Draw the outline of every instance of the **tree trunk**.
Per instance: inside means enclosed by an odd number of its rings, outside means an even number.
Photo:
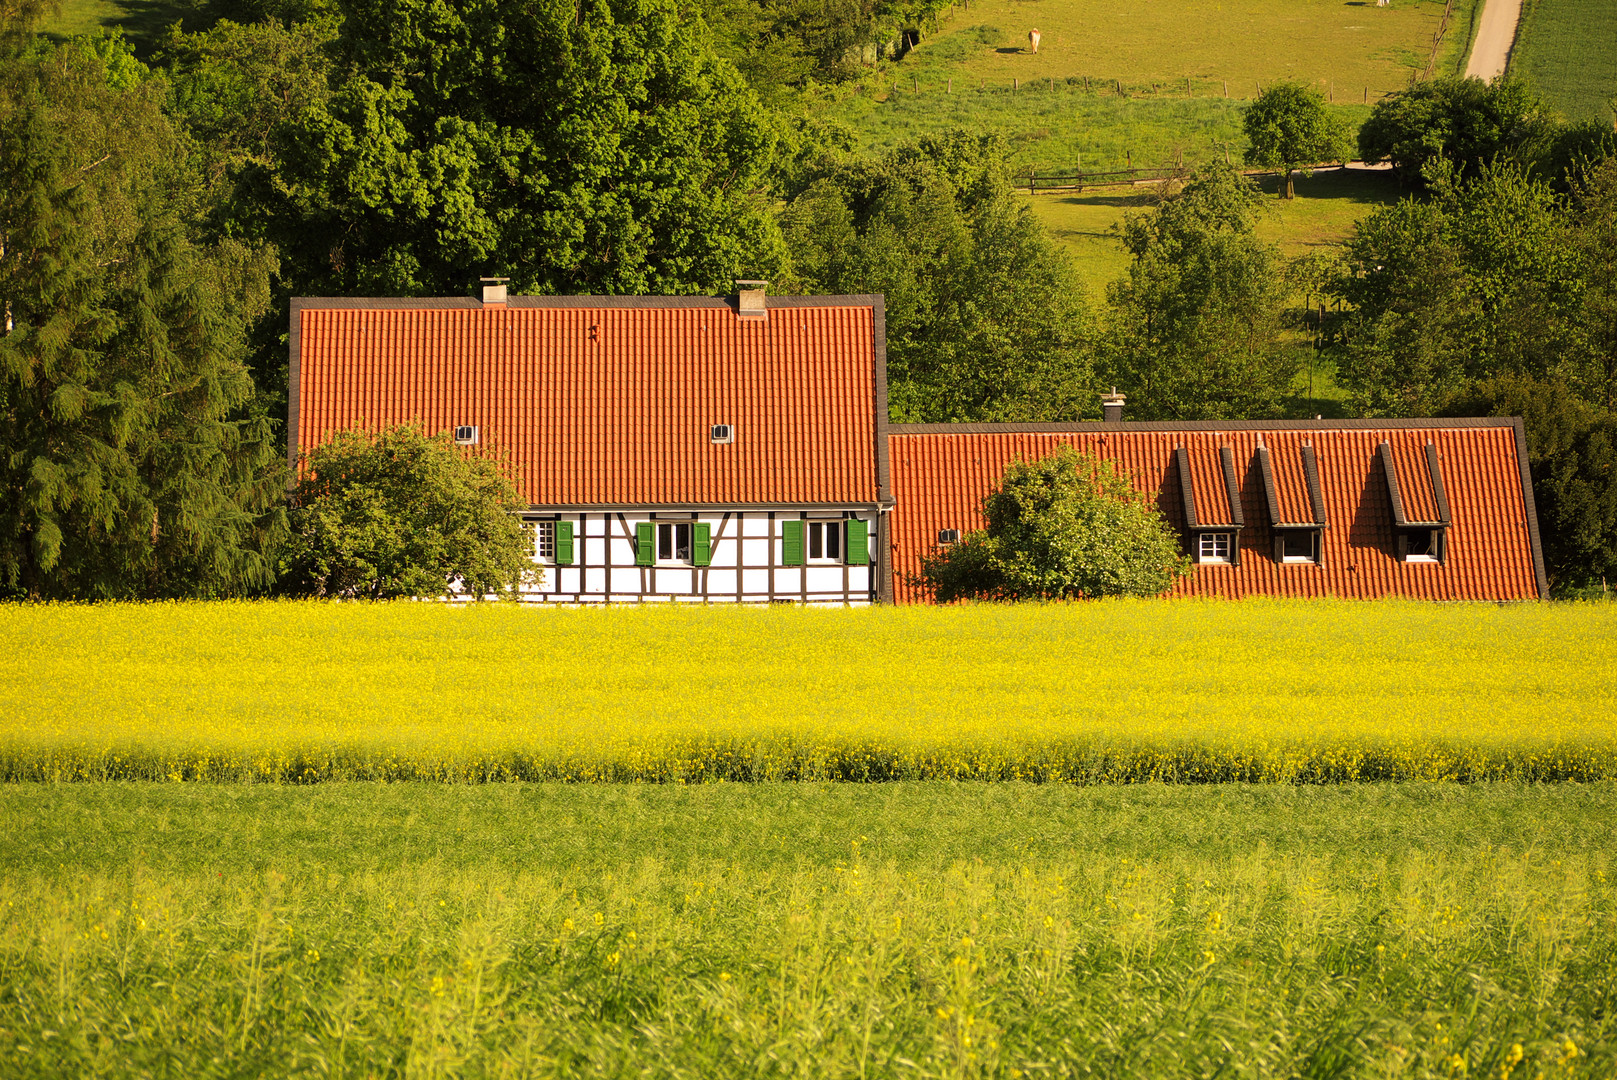
[[[1285,191],[1284,198],[1290,200],[1294,198],[1293,175],[1293,171],[1289,167],[1286,169],[1285,182]]]

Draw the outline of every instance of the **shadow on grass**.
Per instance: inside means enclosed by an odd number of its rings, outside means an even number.
[[[116,0],[124,12],[121,16],[111,21],[110,25],[121,30],[142,59],[147,59],[161,46],[169,27],[178,22],[187,33],[210,28],[220,16],[207,5],[191,0]]]
[[[141,60],[149,61],[162,46],[170,26],[179,23],[187,32],[208,29],[223,15],[205,0],[107,0],[101,3],[64,4],[60,29],[48,26],[41,31],[41,36],[58,42],[76,34],[95,33],[99,30],[120,30]]]
[[[1299,173],[1294,176],[1294,191],[1298,199],[1326,199],[1341,200],[1368,205],[1388,205],[1396,202],[1408,192],[1398,181],[1392,170],[1348,169],[1334,167],[1317,171],[1309,178]],[[1255,178],[1264,194],[1277,198],[1283,186],[1283,178],[1276,174],[1267,174]]]

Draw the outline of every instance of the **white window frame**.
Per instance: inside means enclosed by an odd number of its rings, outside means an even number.
[[[555,545],[556,521],[548,519],[529,519],[524,523],[530,530],[530,548],[533,561],[545,564],[553,564],[555,560]]]
[[[694,521],[663,521],[654,523],[656,550],[655,564],[666,566],[685,566],[694,565]],[[684,554],[681,558],[680,538],[683,530]],[[670,553],[665,556],[665,551]]]
[[[832,520],[810,520],[805,522],[804,553],[806,563],[814,565],[840,565],[846,557],[846,522],[840,519]],[[836,550],[834,554],[829,551],[833,546]],[[817,548],[821,554],[814,554]]]
[[[1282,563],[1287,564],[1298,564],[1313,563],[1317,561],[1318,555],[1319,533],[1314,530],[1284,530],[1281,543]],[[1297,535],[1307,536],[1309,543],[1309,555],[1294,555],[1286,552],[1286,541]]]
[[[1410,563],[1437,563],[1441,561],[1436,552],[1441,541],[1436,537],[1437,530],[1424,530],[1412,529],[1405,532],[1406,551],[1404,561]],[[1429,551],[1425,553],[1411,553],[1407,551],[1407,538],[1423,532],[1426,534]]]
[[[1198,534],[1198,562],[1205,564],[1230,564],[1233,546],[1233,532],[1221,532],[1203,531]],[[1220,538],[1222,538],[1222,555],[1218,551]]]

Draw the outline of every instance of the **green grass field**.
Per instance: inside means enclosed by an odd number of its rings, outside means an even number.
[[[309,781],[342,778],[649,780],[1018,778],[1083,782],[1257,780],[1316,782],[1401,778],[1601,778],[1617,774],[1617,615],[1609,605],[1469,605],[1166,601],[1045,606],[829,610],[723,609],[533,610],[510,606],[275,604],[7,606],[0,617],[0,779],[121,778]]]
[[[1617,86],[1617,5],[1607,0],[1525,0],[1517,42],[1510,61],[1510,73],[1528,80],[1550,104],[1573,119],[1613,120]]]
[[[1311,178],[1297,177],[1294,200],[1270,199],[1265,202],[1257,233],[1264,240],[1277,244],[1287,259],[1338,246],[1351,232],[1357,221],[1375,207],[1393,203],[1405,194],[1388,170],[1329,169],[1318,172]],[[1143,210],[1152,204],[1151,196],[1138,188],[1101,188],[1081,193],[1057,192],[1037,194],[1028,203],[1051,234],[1067,246],[1078,260],[1092,296],[1103,296],[1106,283],[1126,274],[1128,259],[1111,231],[1128,211]],[[1275,177],[1264,177],[1260,182],[1266,195],[1275,196],[1279,182]]]
[[[1617,789],[1610,785],[1371,785],[1346,788],[938,785],[484,786],[337,784],[314,788],[121,784],[0,786],[0,1071],[13,1076],[331,1076],[1298,1077],[1609,1077],[1617,1067]]]
[[[1339,101],[1361,101],[1367,89],[1371,100],[1404,87],[1432,61],[1432,45],[1445,9],[1444,0],[1401,0],[1387,7],[1336,0],[1286,0],[1267,4],[1249,0],[1158,0],[1136,4],[1106,0],[976,0],[940,21],[940,26],[894,68],[906,84],[913,74],[932,84],[953,77],[961,84],[1004,84],[1087,76],[1097,81],[1121,80],[1126,89],[1185,94],[1187,77],[1195,97],[1255,97],[1257,83],[1289,79],[1312,83]],[[1459,0],[1438,50],[1437,70],[1451,69],[1465,53],[1472,3]],[[1028,51],[1028,31],[1036,27],[1042,35],[1037,56]]]

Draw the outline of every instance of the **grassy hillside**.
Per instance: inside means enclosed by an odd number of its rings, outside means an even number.
[[[1350,234],[1355,223],[1374,207],[1394,202],[1404,193],[1388,170],[1330,170],[1322,170],[1310,178],[1297,178],[1295,199],[1288,201],[1273,197],[1266,201],[1258,227],[1259,236],[1278,245],[1286,258],[1296,257],[1318,249],[1335,247]],[[1029,205],[1055,237],[1065,243],[1077,259],[1093,296],[1103,296],[1105,284],[1125,273],[1128,260],[1110,231],[1128,211],[1149,207],[1152,197],[1136,188],[1108,188],[1080,193],[1044,193],[1030,198]],[[1279,181],[1269,176],[1261,182],[1266,194],[1274,197]]]
[[[1098,788],[967,785],[540,786],[334,785],[317,788],[106,785],[0,787],[0,965],[0,1058],[14,1076],[459,1076],[1174,1077],[1226,1076],[1599,1077],[1617,1070],[1616,790],[1610,785]]]
[[[1431,62],[1433,38],[1443,20],[1445,0],[1401,0],[1387,7],[1331,0],[1051,0],[977,0],[957,8],[897,68],[906,82],[912,73],[932,83],[951,77],[974,86],[980,79],[996,85],[1075,76],[1122,81],[1126,89],[1145,89],[1155,84],[1182,94],[1188,77],[1195,96],[1254,96],[1256,83],[1287,78],[1312,83],[1344,100],[1360,101],[1367,87],[1371,100],[1405,86]],[[1463,54],[1472,2],[1458,0],[1439,51],[1439,68]],[[1038,55],[1029,53],[1027,35],[1035,27],[1042,33]]]
[[[1135,602],[1061,606],[807,610],[664,609],[530,610],[507,606],[244,604],[0,608],[0,778],[114,777],[314,780],[344,777],[689,781],[728,778],[1031,778],[1102,782],[1146,779],[1328,781],[1382,777],[1617,776],[1617,615],[1609,606]]]
[[[1613,120],[1613,99],[1617,99],[1617,4],[1609,0],[1526,0],[1515,49],[1510,60],[1510,73],[1526,79],[1555,107],[1574,119]]]

